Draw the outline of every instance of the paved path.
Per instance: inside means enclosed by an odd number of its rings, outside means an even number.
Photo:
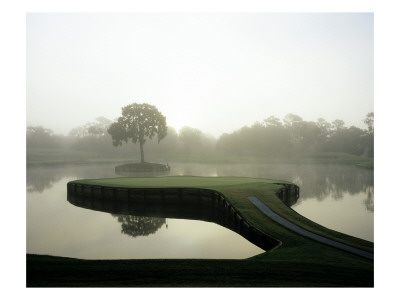
[[[289,229],[295,232],[312,239],[331,246],[359,255],[363,257],[368,258],[373,260],[375,254],[355,248],[342,243],[337,242],[313,233],[302,228],[292,223],[275,213],[266,205],[257,198],[253,196],[249,196],[248,199],[259,209],[266,215],[276,222]]]

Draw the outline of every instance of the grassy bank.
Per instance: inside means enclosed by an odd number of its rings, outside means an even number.
[[[197,259],[167,260],[84,260],[45,256],[27,255],[27,286],[210,286],[287,286],[373,286],[373,261],[324,245],[296,234],[274,222],[259,211],[246,197],[250,195],[255,196],[279,214],[294,223],[318,234],[373,253],[373,243],[327,229],[301,216],[283,204],[275,194],[280,187],[272,180],[230,177],[214,178],[176,176],[157,178],[123,178],[88,180],[79,180],[83,183],[110,186],[149,187],[195,187],[213,189],[223,193],[227,198],[252,225],[282,241],[283,245],[273,251],[243,260],[201,260]]]
[[[168,155],[153,153],[146,154],[146,161],[163,163],[172,162],[195,163],[205,163],[209,164],[220,163],[227,163],[231,164],[238,163],[247,163],[252,164],[258,163],[289,164],[307,163],[326,164],[347,164],[359,166],[370,169],[374,167],[374,159],[342,153],[330,153],[326,152],[312,155],[304,156],[236,156],[223,154],[214,152],[214,153],[199,155],[191,154],[193,155]],[[101,163],[108,162],[123,163],[135,161],[135,157],[127,156],[120,156],[116,157],[110,156],[99,156],[98,154],[89,152],[63,149],[27,149],[27,165],[44,165],[69,164],[76,163],[80,164],[87,163]]]

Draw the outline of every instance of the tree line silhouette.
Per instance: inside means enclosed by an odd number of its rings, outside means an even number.
[[[299,115],[289,114],[281,120],[273,116],[268,117],[262,122],[257,122],[250,126],[243,127],[231,133],[224,133],[217,139],[204,133],[199,129],[188,127],[183,127],[178,131],[168,126],[168,133],[161,143],[149,139],[146,144],[146,153],[167,156],[192,155],[219,153],[231,155],[274,156],[297,155],[316,155],[322,152],[337,152],[374,157],[374,113],[368,113],[363,121],[367,125],[367,129],[361,129],[354,126],[346,127],[344,121],[337,119],[330,123],[320,117],[316,122],[303,120]],[[53,134],[52,130],[41,127],[27,127],[26,138],[27,149],[37,149],[70,150],[88,154],[99,157],[120,158],[131,158],[139,152],[135,145],[122,143],[121,147],[114,147],[111,136],[108,132],[112,121],[100,116],[95,122],[90,122],[72,129],[67,136]]]
[[[364,121],[368,127],[367,131],[353,126],[347,128],[342,120],[336,120],[330,123],[320,117],[316,122],[306,121],[297,115],[289,114],[282,121],[274,116],[270,116],[261,123],[257,122],[250,127],[244,127],[230,134],[223,134],[217,141],[216,148],[227,153],[239,155],[276,155],[313,154],[323,152],[338,152],[373,157],[374,149],[374,144],[373,113],[369,113]]]

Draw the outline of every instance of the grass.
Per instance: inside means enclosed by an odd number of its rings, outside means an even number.
[[[259,211],[245,196],[254,195],[282,216],[304,228],[324,236],[361,249],[373,252],[373,243],[327,229],[303,217],[284,205],[275,194],[280,187],[274,183],[278,181],[253,178],[225,177],[209,177],[174,176],[154,178],[120,178],[79,180],[79,182],[90,184],[99,184],[107,186],[152,187],[193,187],[214,189],[224,194],[227,198],[252,225],[282,241],[283,245],[268,253],[264,253],[248,259],[240,260],[213,260],[193,259],[171,260],[85,260],[27,254],[27,286],[185,286],[194,287],[202,286],[213,287],[234,286],[238,287],[257,286],[313,287],[322,286],[363,286],[372,287],[374,283],[374,265],[373,261],[324,245],[294,233],[274,222]]]
[[[278,190],[280,187],[273,183],[277,183],[275,182],[290,183],[286,181],[280,181],[257,178],[229,177],[209,177],[187,176],[169,176],[165,177],[149,177],[151,178],[135,177],[107,178],[101,179],[83,179],[74,181],[74,182],[87,184],[100,185],[112,187],[126,187],[141,188],[145,187],[154,188],[170,188],[177,187],[186,188],[190,187],[199,188],[207,188],[222,189],[240,185],[257,184],[261,186],[265,186],[269,189]]]
[[[350,260],[346,261],[338,260],[333,257],[328,259],[302,259],[293,251],[286,251],[284,256],[271,255],[268,259],[258,258],[243,260],[205,260],[201,259],[145,260],[86,260],[38,255],[27,255],[28,267],[28,286],[37,287],[49,286],[56,287],[338,287],[373,286],[373,278],[372,269],[369,265]],[[319,255],[325,257],[324,252]]]
[[[205,155],[182,155],[169,157],[171,161],[187,162],[210,163],[286,163],[284,164],[290,163],[294,164],[301,163],[325,163],[348,164],[359,164],[371,162],[374,159],[345,153],[329,152],[322,152],[317,154],[307,155],[288,155],[284,156],[240,155],[240,156],[220,154],[216,153]]]
[[[357,164],[356,165],[356,166],[368,169],[374,169],[374,160],[371,160],[367,161],[361,162]]]
[[[151,162],[158,162],[162,158],[162,163],[171,162],[176,162],[207,163],[211,164],[220,163],[247,163],[251,164],[256,163],[267,163],[276,164],[280,163],[291,164],[307,163],[328,164],[328,163],[357,165],[366,168],[373,169],[373,159],[342,153],[326,152],[309,155],[277,156],[263,156],[243,155],[239,156],[222,154],[215,152],[211,152],[213,153],[184,155],[185,154],[174,155],[170,155],[151,153],[146,154],[146,161]],[[95,153],[66,149],[31,149],[27,148],[27,165],[50,164],[73,163],[92,163],[115,162],[132,162],[136,157],[126,157],[100,156]]]
[[[53,165],[79,163],[77,164],[92,163],[119,162],[125,162],[129,161],[129,158],[116,158],[104,156],[99,156],[98,154],[90,152],[59,148],[61,149],[34,148],[27,148],[26,153],[26,162],[28,166],[37,165]]]

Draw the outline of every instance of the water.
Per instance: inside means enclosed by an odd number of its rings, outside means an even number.
[[[33,167],[27,169],[27,253],[53,255],[89,259],[189,258],[246,258],[265,252],[260,248],[254,245],[236,233],[224,227],[210,222],[176,219],[154,218],[138,216],[123,216],[86,209],[73,205],[67,201],[66,185],[68,181],[83,178],[117,177],[114,172],[114,165],[110,164],[97,165],[60,167]]]
[[[374,171],[347,165],[323,164],[221,164],[214,165],[200,164],[174,164],[174,174],[185,175],[216,176],[238,176],[286,180],[297,184],[300,188],[300,198],[291,208],[303,216],[328,228],[370,241],[374,242]]]
[[[217,224],[201,221],[159,218],[155,219],[137,216],[119,216],[77,207],[67,202],[66,185],[68,181],[83,178],[119,177],[114,172],[114,164],[56,167],[28,167],[27,172],[27,253],[45,254],[89,259],[160,258],[244,258],[254,256],[264,251],[252,244],[239,235]],[[300,165],[212,164],[171,163],[171,175],[224,176],[238,176],[281,179],[293,182],[300,186],[300,199],[291,207],[306,217],[326,227],[371,241],[373,241],[373,172],[355,167],[334,165]],[[140,236],[136,223],[147,228]]]

